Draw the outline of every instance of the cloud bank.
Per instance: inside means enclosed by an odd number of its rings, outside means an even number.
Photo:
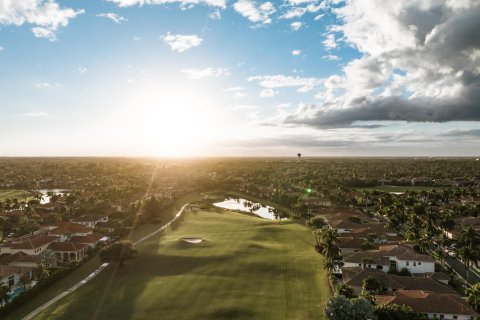
[[[480,121],[480,31],[480,2],[472,0],[441,1],[415,0],[388,2],[380,0],[347,2],[343,7],[331,9],[344,24],[334,27],[323,43],[330,50],[339,45],[337,39],[341,38],[344,44],[355,47],[363,56],[344,65],[342,74],[332,75],[323,82],[323,89],[317,93],[319,103],[301,106],[295,111],[278,119],[285,124],[304,125],[322,128],[328,127],[349,126],[355,121],[382,120],[396,120],[420,122]]]

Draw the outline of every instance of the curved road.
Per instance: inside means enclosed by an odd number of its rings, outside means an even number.
[[[40,306],[24,317],[23,316],[22,320],[29,320],[31,319],[67,295],[76,290],[85,284],[96,276],[106,268],[110,263],[103,263],[100,267],[78,283]],[[137,240],[132,244],[136,245],[161,232],[168,227],[180,217],[183,212],[185,208],[189,203],[183,205],[171,221],[166,224],[153,232]]]

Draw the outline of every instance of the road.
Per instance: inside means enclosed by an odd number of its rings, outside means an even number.
[[[29,320],[33,318],[40,313],[69,294],[75,291],[86,283],[91,280],[106,268],[110,263],[104,263],[97,269],[84,279],[79,282],[70,288],[66,290],[61,293],[37,308],[27,315],[21,319],[23,320]],[[133,244],[136,245],[161,232],[167,228],[181,216],[184,211],[185,207],[189,205],[189,203],[187,203],[179,210],[172,220],[158,229],[134,242]]]
[[[445,259],[448,265],[458,274],[466,281],[467,275],[465,267],[463,263],[456,258],[454,257],[447,256]],[[471,269],[469,273],[469,284],[473,285],[474,284],[480,282],[480,277]]]

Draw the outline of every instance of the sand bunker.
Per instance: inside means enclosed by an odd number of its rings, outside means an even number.
[[[194,244],[196,244],[200,243],[204,240],[201,238],[183,238],[179,239],[182,240],[182,241]]]

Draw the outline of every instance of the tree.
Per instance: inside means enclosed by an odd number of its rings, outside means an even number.
[[[18,284],[22,286],[24,290],[25,292],[28,286],[28,288],[29,288],[32,282],[32,281],[31,277],[29,273],[24,273],[19,279],[19,280]]]
[[[335,290],[336,294],[344,296],[349,299],[354,298],[356,297],[355,293],[352,287],[349,286],[343,283],[339,285],[338,285]]]
[[[381,282],[377,279],[373,277],[369,276],[364,279],[362,285],[362,289],[365,291],[369,294],[376,294],[380,292],[383,286]]]
[[[477,312],[479,311],[480,301],[480,283],[477,283],[471,286],[472,287],[467,288],[466,292],[467,298],[467,302],[474,306]]]
[[[384,320],[425,320],[429,318],[425,315],[414,312],[411,308],[404,305],[390,304],[389,305],[383,304],[379,304],[375,306],[375,314],[379,319]]]
[[[375,310],[373,305],[367,300],[361,297],[348,300],[345,296],[341,295],[337,295],[329,299],[325,308],[325,314],[328,320],[355,320],[376,319],[374,312]]]
[[[351,303],[351,315],[350,319],[355,320],[375,319],[376,318],[374,314],[374,307],[372,303],[366,299],[361,297],[357,298],[355,298],[350,301]]]
[[[458,244],[458,255],[464,263],[467,275],[466,279],[468,285],[469,281],[469,273],[472,262],[473,264],[478,265],[478,261],[480,258],[480,251],[479,247],[480,243],[480,233],[473,228],[472,226],[468,226],[462,230]]]
[[[326,257],[325,266],[328,270],[332,271],[335,267],[335,262],[341,257],[340,253],[338,235],[336,229],[331,228],[327,227],[323,228],[319,231],[318,238],[318,243],[322,250],[322,254]]]
[[[345,296],[341,295],[336,295],[328,300],[325,309],[325,314],[328,320],[351,320],[351,304],[349,300]]]
[[[0,302],[3,303],[3,302],[8,303],[8,302],[10,299],[10,293],[9,295],[10,290],[9,286],[5,283],[2,283],[0,286]]]
[[[133,246],[132,242],[127,240],[115,242],[107,246],[100,251],[99,255],[102,262],[113,262],[118,263],[121,268],[124,264],[125,260],[133,259],[137,254],[137,250]]]
[[[45,268],[48,268],[55,267],[57,262],[56,256],[54,251],[50,249],[45,249],[38,255],[39,259],[39,263],[45,266]]]
[[[50,275],[49,272],[45,266],[46,265],[40,264],[33,270],[33,275],[35,279],[39,282],[42,282],[46,280],[49,276]]]
[[[307,220],[307,225],[312,228],[315,229],[319,229],[325,227],[327,224],[324,218],[320,216],[315,216]]]

